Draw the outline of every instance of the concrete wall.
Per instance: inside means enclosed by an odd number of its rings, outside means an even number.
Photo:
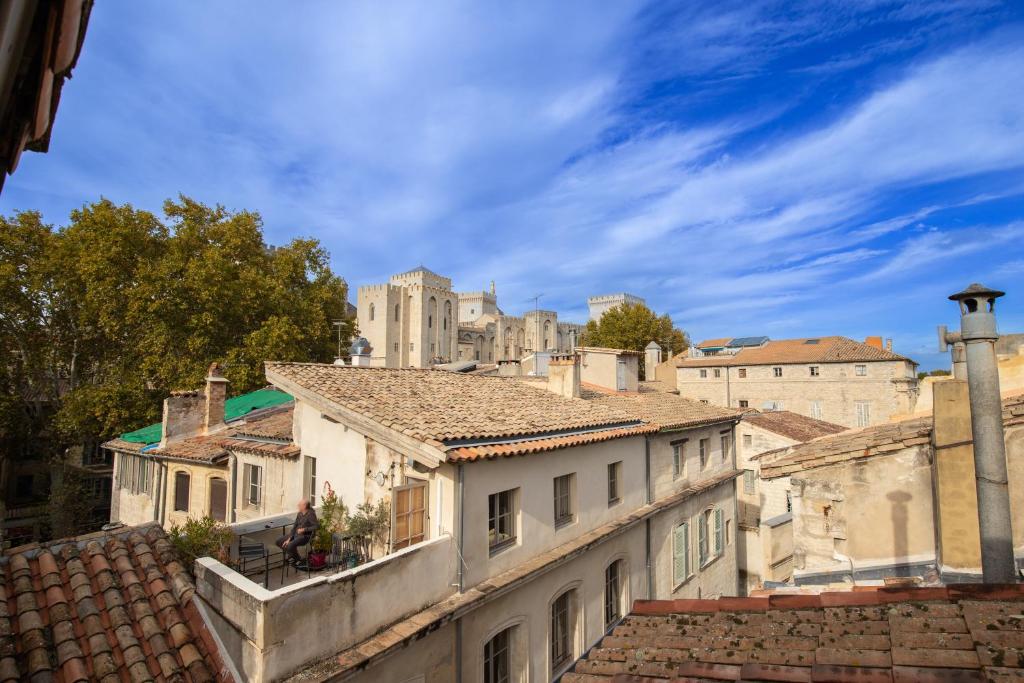
[[[155,520],[155,514],[158,479],[155,471],[160,466],[155,462],[151,466],[154,470],[148,491],[133,493],[128,488],[122,489],[119,485],[119,474],[125,465],[125,457],[131,457],[115,451],[114,456],[114,473],[111,492],[112,497],[110,518],[112,522],[121,522],[125,524],[135,526]]]
[[[613,390],[618,390],[617,381],[618,364],[620,360],[626,364],[625,381],[625,387],[622,391],[635,392],[639,389],[639,356],[631,353],[618,354],[613,352],[585,350],[581,350],[581,370],[583,382],[607,388]]]
[[[930,446],[924,443],[889,454],[837,463],[833,466],[809,470],[792,476],[794,516],[794,575],[797,581],[816,582],[822,576],[850,574],[850,561],[834,559],[836,552],[852,559],[858,577],[871,578],[878,572],[888,576],[907,574],[920,575],[923,567],[935,563],[936,553]]]
[[[782,364],[744,367],[746,378],[739,378],[740,367],[718,367],[720,377],[715,377],[716,368],[681,367],[677,369],[676,386],[681,395],[728,407],[741,407],[741,401],[746,401],[749,408],[763,409],[769,402],[781,402],[781,408],[849,427],[858,427],[856,402],[867,402],[869,411],[869,425],[888,422],[892,416],[912,412],[917,401],[917,382],[911,363],[900,361],[877,361],[860,363]],[[855,369],[857,365],[866,365],[866,376],[858,376]],[[774,376],[773,367],[780,367],[784,370],[781,379]],[[818,368],[819,376],[810,376],[811,365]],[[815,415],[814,402],[820,406],[820,413]],[[702,370],[708,374],[706,378],[699,377]]]
[[[402,550],[385,558],[334,575],[317,577],[274,591],[269,591],[236,573],[211,558],[200,558],[195,565],[197,595],[216,612],[223,623],[217,630],[236,666],[246,680],[277,680],[304,666],[334,654],[373,635],[384,625],[440,601],[452,593],[457,566],[450,536],[443,536]],[[415,590],[410,590],[411,577],[415,577]],[[310,616],[316,614],[315,625]]]

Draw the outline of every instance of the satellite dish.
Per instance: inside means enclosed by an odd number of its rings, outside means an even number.
[[[383,472],[378,472],[374,477],[375,482],[380,486],[383,486],[385,482],[385,476]]]

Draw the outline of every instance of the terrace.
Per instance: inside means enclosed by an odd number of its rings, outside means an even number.
[[[392,624],[452,595],[457,584],[457,560],[452,538],[447,534],[398,549],[388,548],[377,555],[365,555],[357,549],[366,545],[338,534],[326,566],[318,571],[284,567],[282,554],[273,543],[294,520],[293,514],[278,515],[230,525],[234,537],[227,564],[206,556],[195,561],[197,594],[208,609],[220,635],[228,634],[225,645],[239,672],[248,680],[278,680],[307,665],[367,639]],[[249,545],[261,545],[269,550],[265,557],[244,559],[239,550]],[[407,589],[415,581],[415,592]],[[295,636],[315,634],[316,638]]]

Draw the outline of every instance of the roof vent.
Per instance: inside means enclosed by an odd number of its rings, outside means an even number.
[[[803,344],[810,345],[815,345],[820,343],[820,339],[815,338],[813,339],[806,339]]]

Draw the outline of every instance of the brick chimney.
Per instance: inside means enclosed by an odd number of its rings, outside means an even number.
[[[562,355],[552,355],[548,363],[548,371],[547,388],[551,391],[567,398],[579,398],[581,394],[581,377],[579,356],[575,354],[566,354]]]
[[[869,336],[865,338],[864,343],[869,346],[879,349],[883,349],[883,341],[881,336]]]
[[[211,433],[224,426],[225,418],[225,405],[228,380],[224,378],[220,364],[215,362],[209,366],[206,384],[204,414],[202,427],[204,433]]]

